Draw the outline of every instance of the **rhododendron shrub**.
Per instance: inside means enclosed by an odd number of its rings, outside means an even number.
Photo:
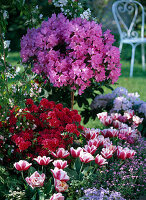
[[[53,13],[52,17],[47,20],[42,22],[41,27],[38,28],[28,29],[27,34],[22,38],[21,43],[21,55],[23,63],[33,63],[33,72],[39,74],[43,74],[44,80],[48,80],[45,78],[47,77],[54,87],[59,87],[70,86],[72,90],[78,90],[79,94],[83,93],[85,89],[91,85],[92,78],[96,82],[100,82],[108,81],[113,84],[117,81],[120,74],[121,69],[120,58],[120,53],[118,48],[112,45],[114,41],[114,37],[109,30],[103,33],[101,25],[97,24],[93,21],[88,21],[85,19],[77,18],[69,21],[62,13],[57,16]]]
[[[83,128],[80,124],[81,118],[77,110],[70,111],[68,108],[64,108],[62,104],[56,104],[52,101],[48,101],[47,99],[42,99],[38,105],[34,104],[33,99],[26,99],[26,106],[23,110],[16,106],[13,108],[4,123],[1,124],[1,129],[6,129],[9,133],[8,139],[4,136],[2,144],[2,149],[0,150],[4,151],[8,148],[5,148],[6,145],[10,145],[12,149],[11,150],[11,159],[17,153],[18,155],[26,158],[26,156],[31,157],[35,157],[39,155],[42,156],[47,156],[51,152],[55,152],[59,148],[63,148],[68,149],[71,144],[72,144],[74,140],[78,138]],[[7,153],[5,151],[5,156]]]

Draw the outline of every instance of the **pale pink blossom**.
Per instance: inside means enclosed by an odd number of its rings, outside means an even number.
[[[107,126],[111,125],[113,120],[111,116],[107,116],[106,118],[101,118],[100,120],[102,124],[103,122],[103,125]]]
[[[26,181],[29,185],[30,186],[34,189],[36,187],[42,187],[44,183],[45,179],[45,174],[42,173],[41,175],[36,171],[29,177],[25,178]]]
[[[65,192],[68,188],[69,187],[67,183],[65,181],[61,181],[61,180],[56,179],[54,180],[55,182],[55,190],[58,192]]]

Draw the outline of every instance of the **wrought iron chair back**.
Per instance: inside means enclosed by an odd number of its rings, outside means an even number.
[[[126,43],[132,45],[132,54],[131,63],[130,76],[133,76],[133,67],[134,63],[135,49],[137,45],[141,44],[142,46],[142,57],[143,69],[145,69],[145,65],[144,48],[143,44],[146,43],[146,39],[144,39],[144,24],[145,16],[144,9],[141,3],[138,2],[134,0],[118,0],[113,3],[112,10],[115,21],[120,35],[120,52],[122,49],[123,43]],[[140,16],[141,16],[141,31],[140,35],[135,29],[135,26],[138,21]]]
[[[113,5],[112,10],[113,8],[113,13],[118,29],[120,36],[122,39],[125,38],[137,38],[138,36],[143,38],[144,36],[144,9],[140,2],[129,0],[117,0]],[[142,18],[141,23],[141,36],[138,35],[138,31],[137,33],[134,29],[134,27],[137,21],[140,14]],[[124,21],[124,14],[129,17],[130,20],[130,24],[129,27],[127,23],[126,22],[126,18]],[[130,17],[131,17],[133,18],[130,19]]]

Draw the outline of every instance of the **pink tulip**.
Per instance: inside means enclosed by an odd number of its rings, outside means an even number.
[[[126,140],[127,138],[127,137],[131,131],[131,128],[123,128],[119,130],[119,134],[118,137],[123,140]]]
[[[134,110],[129,110],[125,112],[124,111],[124,116],[127,120],[132,119],[132,118],[134,115]]]
[[[57,192],[64,192],[68,189],[68,185],[65,181],[61,181],[57,179],[55,179],[55,188]]]
[[[61,181],[68,181],[70,179],[68,175],[67,176],[67,172],[63,171],[62,169],[58,169],[56,166],[53,171],[53,169],[51,169],[51,171],[53,174],[54,179],[57,179]]]
[[[121,115],[122,114],[116,113],[111,113],[111,116],[113,120],[118,120],[118,119]]]
[[[57,148],[59,149],[55,152],[57,153],[51,152],[51,154],[56,158],[65,158],[69,156],[70,154],[68,151],[63,148]]]
[[[74,158],[75,158],[79,157],[80,153],[83,149],[80,147],[79,147],[76,149],[75,150],[72,146],[70,149],[71,156]]]
[[[127,118],[121,115],[121,116],[118,117],[118,120],[121,122],[125,123],[127,120]]]
[[[98,119],[101,120],[103,118],[107,118],[108,115],[107,112],[104,112],[97,114]]]
[[[100,129],[96,129],[92,128],[93,129],[87,128],[83,131],[85,131],[85,136],[87,140],[88,138],[88,140],[96,138],[99,134],[100,133]]]
[[[102,135],[100,135],[96,138],[98,139],[100,143],[99,144],[101,147],[104,143],[104,136]]]
[[[67,167],[68,165],[67,166],[67,161],[59,160],[55,160],[53,163],[54,166],[60,169],[63,169]]]
[[[47,165],[53,160],[49,158],[51,157],[42,156],[44,157],[39,156],[38,157],[33,159],[34,160],[40,165]]]
[[[105,129],[101,131],[101,132],[104,137],[117,137],[118,133],[119,132],[115,129],[114,129],[110,128],[112,129]]]
[[[83,150],[80,154],[79,159],[80,157],[81,162],[87,163],[95,159],[94,158],[90,153],[83,152]]]
[[[98,148],[100,144],[100,140],[96,138],[94,139],[92,139],[87,142],[89,146],[93,146],[93,145],[97,147],[95,148]]]
[[[111,124],[113,120],[111,116],[107,116],[106,118],[101,118],[100,120],[103,124],[103,125],[107,126],[111,125]]]
[[[36,171],[29,177],[25,178],[26,182],[34,189],[36,187],[42,187],[44,183],[45,179],[45,174],[41,174],[41,175]]]
[[[127,148],[121,148],[123,147],[119,146],[117,148],[117,157],[123,160],[127,159],[128,158],[132,158],[135,154],[136,152],[134,150],[130,150],[130,149],[126,147]]]
[[[84,151],[93,155],[96,151],[97,149],[97,147],[93,145],[92,146],[86,145],[85,146],[83,149]]]
[[[57,194],[53,194],[49,200],[64,200],[64,196],[60,193],[55,193]]]
[[[19,171],[25,171],[29,169],[32,164],[27,162],[28,161],[23,160],[19,160],[21,161],[14,163],[14,167]]]
[[[133,124],[136,126],[137,126],[142,123],[143,120],[144,119],[137,116],[135,114],[132,119],[133,120]]]
[[[118,120],[114,120],[116,121],[113,121],[113,127],[116,128],[120,128],[122,123]]]
[[[99,165],[100,166],[105,165],[103,164],[108,164],[108,162],[106,162],[106,158],[105,160],[101,155],[97,154],[95,158],[95,163]]]
[[[109,148],[103,148],[101,152],[101,154],[104,158],[108,159],[112,157],[113,153],[113,152],[114,151]]]

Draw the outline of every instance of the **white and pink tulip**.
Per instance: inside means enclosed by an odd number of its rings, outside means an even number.
[[[69,156],[70,154],[68,151],[63,148],[57,148],[59,149],[55,152],[57,153],[51,152],[51,154],[56,158],[65,158]]]
[[[58,192],[65,192],[68,188],[69,187],[67,183],[64,181],[60,181],[62,180],[55,179],[55,190]]]
[[[40,165],[47,165],[52,161],[54,160],[50,159],[50,157],[42,156],[43,157],[39,156],[38,157],[33,159],[34,160]]]
[[[27,162],[28,161],[23,160],[19,160],[21,161],[14,163],[14,167],[19,171],[25,171],[29,169],[32,164]]]
[[[79,156],[81,151],[82,151],[84,150],[80,147],[79,147],[76,149],[75,150],[72,146],[70,149],[71,156],[74,158],[80,157]]]
[[[95,158],[95,163],[99,165],[100,166],[107,164],[109,163],[105,161],[107,160],[100,155],[98,153]]]
[[[68,175],[67,176],[67,172],[63,171],[63,170],[56,167],[53,169],[55,170],[51,169],[51,171],[53,174],[54,179],[57,179],[61,181],[68,181],[70,179]]]
[[[101,152],[101,155],[106,159],[108,159],[112,157],[114,152],[112,152],[114,151],[107,147],[105,148],[103,148]]]
[[[53,163],[54,166],[60,169],[63,169],[67,167],[68,165],[67,166],[67,161],[59,160],[55,160]]]
[[[64,200],[64,195],[63,197],[62,193],[56,193],[52,195],[49,200]]]
[[[41,175],[36,171],[29,177],[25,178],[26,181],[29,185],[30,186],[34,189],[36,187],[42,187],[44,183],[45,179],[45,174],[41,174]]]
[[[92,146],[86,145],[85,145],[83,149],[84,151],[93,155],[96,151],[97,149],[97,147],[93,145]]]
[[[82,151],[80,154],[79,159],[80,157],[81,162],[88,163],[94,160],[94,158],[90,153],[84,152]]]

